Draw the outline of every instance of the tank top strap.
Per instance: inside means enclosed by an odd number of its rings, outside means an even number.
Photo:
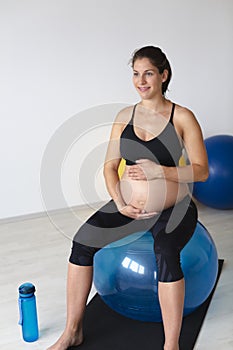
[[[135,104],[133,108],[131,119],[130,118],[129,124],[133,124],[134,117],[137,104]]]
[[[175,107],[175,103],[172,104],[172,109],[169,121],[173,126],[173,119]]]

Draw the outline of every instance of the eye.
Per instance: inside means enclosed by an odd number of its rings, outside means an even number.
[[[153,72],[147,72],[146,75],[148,76],[152,76],[153,74]]]
[[[133,76],[137,77],[138,76],[138,72],[133,72]]]

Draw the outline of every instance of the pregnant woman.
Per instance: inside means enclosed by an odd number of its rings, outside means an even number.
[[[104,174],[108,191],[112,199],[85,222],[74,236],[71,255],[69,260],[67,286],[67,320],[65,329],[58,341],[48,350],[64,350],[73,345],[80,345],[83,341],[83,334],[82,323],[86,304],[92,283],[93,265],[93,257],[96,252],[107,244],[135,232],[140,231],[150,230],[154,239],[154,248],[158,269],[159,291],[159,298],[162,314],[165,337],[164,350],[178,350],[184,300],[184,278],[180,263],[180,252],[192,236],[197,222],[197,209],[191,198],[189,183],[196,181],[205,181],[208,176],[208,168],[206,152],[200,127],[195,117],[191,111],[168,100],[165,96],[171,77],[171,67],[164,53],[158,47],[148,46],[136,51],[132,57],[133,83],[140,96],[140,102],[131,107],[127,107],[119,113],[113,125],[107,152],[104,170]],[[119,179],[118,168],[122,157],[127,161],[123,175]],[[178,166],[184,148],[188,157],[188,165]]]

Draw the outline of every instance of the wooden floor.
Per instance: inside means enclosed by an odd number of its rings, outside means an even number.
[[[52,214],[52,222],[46,215],[38,215],[0,221],[0,250],[1,270],[0,279],[1,283],[0,294],[0,308],[1,312],[0,333],[0,349],[6,350],[37,349],[44,350],[57,339],[65,324],[65,292],[67,259],[69,255],[72,235],[75,230],[76,220],[68,212],[63,211]],[[202,350],[228,350],[233,349],[233,220],[233,211],[221,211],[198,205],[199,211],[199,219],[208,229],[214,240],[218,250],[219,258],[223,258],[225,262],[219,283],[199,336],[195,349]],[[25,281],[29,281],[35,284],[37,289],[36,294],[40,328],[40,337],[38,341],[33,343],[27,343],[21,340],[21,330],[18,324],[18,317],[17,290],[19,285]],[[80,218],[84,219],[92,213],[93,208],[82,208],[75,209]],[[93,287],[89,300],[95,292]]]

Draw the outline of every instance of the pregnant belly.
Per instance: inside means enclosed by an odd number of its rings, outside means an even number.
[[[124,174],[121,179],[120,184],[120,189],[122,197],[126,203],[138,208],[147,212],[152,212],[156,211],[160,212],[165,209],[174,205],[178,201],[184,198],[188,193],[188,186],[185,184],[180,184],[170,181],[163,179],[157,179],[148,181],[134,180],[130,179],[124,172]]]

